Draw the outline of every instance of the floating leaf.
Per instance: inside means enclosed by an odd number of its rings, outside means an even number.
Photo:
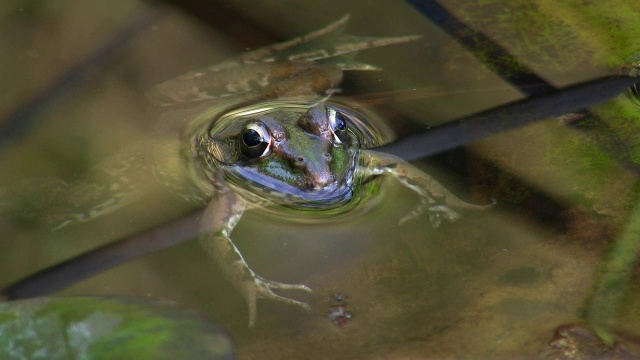
[[[232,345],[226,334],[218,327],[205,320],[196,313],[165,302],[152,302],[140,299],[114,298],[75,297],[71,298],[40,298],[0,303],[0,359],[45,359],[49,360],[64,359],[232,359]]]

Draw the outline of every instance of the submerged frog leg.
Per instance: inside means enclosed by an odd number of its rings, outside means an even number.
[[[420,205],[409,214],[400,219],[399,225],[418,216],[427,211],[432,225],[435,229],[445,220],[451,222],[456,220],[460,217],[459,210],[484,210],[493,206],[495,202],[485,205],[470,204],[456,197],[437,181],[427,174],[399,158],[388,154],[365,150],[362,154],[362,165],[358,170],[359,174],[365,177],[389,174],[395,177],[405,186],[417,193],[420,197]]]
[[[115,175],[106,171],[99,172],[103,179],[92,181],[94,179],[80,180],[69,183],[53,177],[32,179],[26,180],[5,190],[0,195],[0,217],[29,223],[52,231],[56,231],[73,224],[91,221],[97,218],[111,213],[138,199],[141,193],[139,184],[122,174]]]
[[[181,145],[178,141],[155,135],[152,141],[136,143],[123,149],[108,157],[97,162],[77,179],[66,181],[56,177],[37,178],[24,180],[4,190],[0,189],[0,217],[22,222],[49,230],[56,231],[78,223],[89,222],[101,217],[115,212],[158,190],[169,189],[171,193],[178,193],[192,202],[202,203],[204,196],[198,197],[199,194],[191,184],[184,162],[178,149]]]
[[[265,298],[299,306],[306,310],[310,309],[308,304],[275,294],[271,289],[302,290],[308,292],[312,291],[309,287],[302,285],[281,283],[267,280],[255,274],[249,267],[229,236],[231,232],[239,220],[246,208],[244,202],[232,191],[218,180],[216,185],[218,192],[206,210],[201,223],[202,234],[199,242],[211,258],[219,266],[226,277],[242,295],[247,303],[249,315],[249,327],[254,326],[257,315],[256,303],[258,298]]]
[[[355,36],[343,32],[349,17],[345,16],[339,20],[311,33],[283,42],[251,51],[233,59],[185,74],[154,86],[147,95],[156,105],[167,106],[208,100],[231,96],[252,95],[264,88],[286,79],[295,79],[300,74],[314,67],[333,66],[340,72],[348,70],[360,70],[365,71],[380,70],[375,66],[353,60],[356,54],[363,50],[414,41],[421,37],[415,35],[390,37]],[[331,88],[324,88],[314,92],[319,94]],[[334,81],[325,81],[333,86]]]
[[[154,150],[150,148],[145,149],[135,146],[98,163],[90,172],[90,176],[85,179],[72,182],[65,186],[64,190],[55,203],[60,208],[56,212],[61,221],[53,227],[54,231],[76,223],[91,221],[102,216],[112,213],[140,199],[149,189],[149,184],[156,184],[152,181],[153,165],[149,159],[154,159],[150,155]]]

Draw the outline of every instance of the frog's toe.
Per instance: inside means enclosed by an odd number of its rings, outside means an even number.
[[[446,203],[450,206],[460,210],[466,210],[481,211],[489,209],[493,207],[497,204],[497,200],[493,197],[488,204],[476,204],[468,203],[458,199],[451,201],[451,203]]]
[[[429,219],[432,227],[435,229],[439,228],[442,222],[442,217],[440,214],[436,213],[430,213],[429,215]]]
[[[433,206],[429,207],[428,211],[429,211],[431,215],[436,215],[450,222],[452,222],[460,218],[460,214],[455,211],[452,209],[444,205],[435,205],[437,206]]]
[[[290,284],[277,282],[268,280],[257,276],[256,280],[262,283],[271,289],[275,289],[296,290],[302,290],[308,292],[313,292],[313,290],[305,285],[299,284]]]
[[[310,310],[310,306],[306,303],[278,295],[272,291],[272,289],[301,290],[308,292],[313,292],[310,288],[301,284],[291,284],[281,283],[264,279],[258,276],[253,279],[253,283],[249,288],[245,289],[244,293],[247,303],[249,311],[249,327],[253,327],[255,324],[257,316],[257,308],[256,304],[257,298],[263,298],[277,301],[297,306],[307,311]]]
[[[430,222],[433,228],[438,228],[441,224],[443,219],[452,222],[460,218],[460,214],[448,207],[444,205],[437,205],[421,204],[409,214],[400,219],[399,224],[400,226],[404,223],[417,217],[428,210]]]
[[[444,205],[435,205],[437,206],[432,206],[428,208],[430,222],[433,228],[437,228],[442,224],[443,219],[452,222],[460,218],[460,214],[448,207]]]
[[[269,290],[270,291],[264,292],[265,293],[260,292],[260,297],[266,298],[268,299],[277,301],[293,305],[300,307],[306,311],[308,311],[311,309],[309,305],[307,303],[296,300],[278,295],[274,293]]]
[[[301,290],[308,292],[313,292],[310,288],[304,285],[298,284],[288,284],[276,282],[264,279],[260,277],[256,277],[255,282],[257,287],[256,292],[257,297],[259,297],[282,302],[294,305],[301,307],[306,310],[310,310],[309,305],[303,302],[281,296],[274,293],[271,289]]]
[[[399,220],[398,223],[400,226],[407,222],[416,218],[422,214],[426,210],[426,206],[422,205],[421,205],[417,207],[412,211],[412,212],[406,215]]]

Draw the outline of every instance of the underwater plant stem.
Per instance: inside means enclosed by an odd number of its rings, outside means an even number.
[[[557,90],[554,86],[538,75],[515,56],[511,54],[508,50],[479,30],[471,27],[457,17],[438,1],[434,0],[405,0],[412,6],[453,38],[470,53],[486,66],[495,74],[528,96],[542,95]]]
[[[4,115],[0,122],[0,147],[4,147],[8,143],[19,139],[40,120],[38,115],[55,104],[67,98],[80,88],[79,85],[89,80],[111,65],[115,59],[154,24],[163,14],[163,8],[149,7],[137,14],[117,32],[87,56],[81,59],[67,70],[62,72],[55,80],[45,86],[33,97],[26,100],[24,104],[19,104],[11,113]]]
[[[523,126],[532,122],[582,110],[598,103],[606,101],[622,93],[628,88],[638,82],[637,78],[620,75],[613,75],[573,85],[547,94],[531,97],[494,108],[435,127],[429,130],[380,147],[375,150],[397,156],[407,161],[411,161],[440,153],[464,145],[484,139],[490,136]]]
[[[603,260],[600,271],[600,278],[587,306],[587,323],[602,340],[609,345],[613,345],[615,340],[608,327],[610,321],[618,307],[626,289],[631,274],[637,261],[640,248],[640,201],[638,201],[621,236],[615,242]]]
[[[44,269],[32,275],[22,279],[0,291],[0,301],[20,299],[47,295],[116,266],[129,261],[178,244],[192,239],[199,235],[199,221],[205,209],[200,209],[178,219],[160,225],[156,227],[105,245],[77,256],[55,265]]]

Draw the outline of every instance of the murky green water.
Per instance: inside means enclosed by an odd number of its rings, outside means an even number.
[[[551,119],[489,138],[462,151],[414,163],[461,197],[481,202],[493,196],[499,204],[487,212],[467,214],[460,220],[433,230],[426,215],[398,227],[397,222],[417,205],[414,194],[389,178],[376,204],[367,213],[312,225],[254,211],[244,216],[232,235],[252,269],[266,278],[309,285],[314,294],[293,294],[313,306],[309,313],[277,303],[259,302],[258,325],[249,331],[244,300],[208,261],[196,242],[190,242],[126,264],[62,291],[62,295],[132,295],[171,299],[206,314],[231,332],[239,359],[288,358],[336,359],[437,358],[536,358],[553,352],[548,344],[558,326],[582,321],[603,252],[621,232],[636,193],[636,175],[620,163],[637,165],[638,106],[624,96],[590,109],[606,126],[585,133]],[[161,110],[150,105],[144,95],[151,86],[185,72],[220,61],[243,51],[312,31],[350,12],[349,33],[376,36],[420,34],[421,41],[361,53],[358,60],[380,66],[384,71],[347,73],[341,95],[362,101],[362,107],[372,107],[400,137],[523,97],[407,4],[375,1],[363,8],[355,3],[330,1],[262,3],[230,1],[219,6],[256,26],[243,32],[228,22],[215,31],[170,7],[107,67],[44,108],[25,135],[0,148],[0,188],[8,188],[29,179],[62,179],[68,182],[95,177],[94,165],[118,151],[143,141],[152,141]],[[445,6],[463,21],[484,32],[553,85],[562,86],[607,74],[638,49],[637,4],[621,0],[610,6],[538,0],[516,5],[499,1],[447,1]],[[117,2],[102,6],[70,0],[42,6],[18,0],[0,6],[0,30],[16,35],[0,40],[0,80],[5,96],[0,99],[0,118],[6,117],[101,44],[148,5],[134,2]],[[149,180],[155,192],[119,212],[53,232],[11,219],[0,219],[0,284],[7,284],[35,271],[185,213],[192,205]],[[620,307],[611,320],[612,328],[630,334],[639,334],[637,282],[633,277]],[[327,317],[331,295],[345,294],[353,319],[338,327]]]

